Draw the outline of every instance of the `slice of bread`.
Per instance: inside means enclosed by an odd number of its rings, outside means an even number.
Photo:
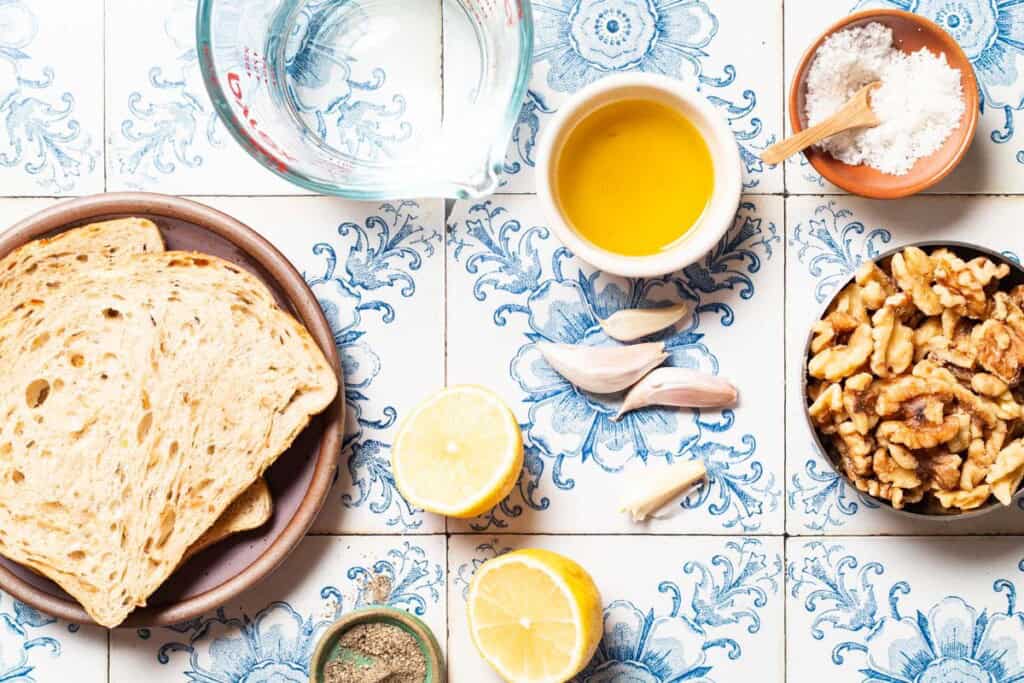
[[[0,374],[9,390],[0,396],[0,554],[47,575],[78,600],[98,624],[115,627],[158,588],[231,503],[261,476],[315,415],[331,404],[338,390],[338,377],[306,329],[277,307],[272,296],[259,280],[229,262],[205,255],[166,251],[119,260],[108,266],[67,273],[60,286],[20,302],[0,318]]]
[[[151,220],[137,218],[125,218],[95,223],[69,230],[50,238],[35,240],[13,251],[0,261],[0,314],[7,312],[9,306],[34,292],[57,287],[65,276],[74,271],[93,268],[119,258],[138,254],[163,252],[165,248],[159,229]]]
[[[109,265],[114,260],[145,253],[157,253],[165,251],[165,244],[158,228],[150,219],[131,217],[94,223],[68,230],[53,237],[33,241],[13,251],[0,261],[0,314],[5,313],[17,302],[59,286],[63,278],[75,271]],[[232,504],[200,540],[204,545],[189,550],[188,557],[236,532],[258,528],[271,517],[273,505],[271,494],[265,482],[257,482],[244,493],[239,505]]]
[[[269,520],[273,511],[272,496],[265,480],[260,477],[239,496],[234,500],[212,526],[194,543],[187,550],[182,560],[183,564],[195,555],[236,533],[257,529]]]

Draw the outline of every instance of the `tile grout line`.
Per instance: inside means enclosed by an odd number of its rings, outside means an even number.
[[[787,578],[788,556],[788,508],[787,504],[788,472],[788,441],[787,437],[788,421],[788,371],[787,362],[788,356],[786,344],[788,319],[788,184],[788,174],[787,163],[781,161],[783,182],[782,205],[783,295],[782,300],[783,309],[782,344],[783,386],[783,432],[782,447],[783,451],[782,496],[783,521],[781,542],[782,546],[782,592],[781,596],[782,622],[782,683],[788,683],[788,601]],[[782,77],[781,88],[782,119],[780,127],[780,134],[784,139],[786,132],[787,87],[786,78],[786,15],[785,0],[781,1],[781,69]]]
[[[782,83],[781,116],[782,118],[779,133],[783,140],[786,135],[787,92],[786,71],[786,21],[785,0],[782,0],[781,14],[781,67]],[[781,163],[783,197],[788,196],[788,188],[787,165],[784,159]]]

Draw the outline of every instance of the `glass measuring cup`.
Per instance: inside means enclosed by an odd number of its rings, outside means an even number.
[[[525,92],[532,55],[532,20],[529,0],[199,0],[197,11],[198,56],[207,89],[220,118],[243,148],[267,168],[295,184],[317,192],[359,199],[410,197],[477,197],[492,193]]]

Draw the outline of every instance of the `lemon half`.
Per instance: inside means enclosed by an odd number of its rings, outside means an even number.
[[[479,568],[470,586],[467,603],[470,633],[481,655],[505,680],[515,683],[563,683],[582,671],[594,654],[603,635],[602,598],[593,580],[585,570],[572,560],[547,550],[532,549],[512,552],[488,561]]]
[[[488,511],[508,495],[518,479],[523,463],[523,443],[521,431],[514,414],[496,394],[482,387],[466,385],[446,388],[420,404],[402,423],[391,453],[393,471],[398,489],[409,503],[432,512],[458,518],[472,517]]]

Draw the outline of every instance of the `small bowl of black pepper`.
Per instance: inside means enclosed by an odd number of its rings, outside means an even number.
[[[310,662],[310,683],[444,683],[445,675],[443,658],[439,644],[428,626],[419,619],[405,611],[383,606],[372,606],[346,615],[330,627],[320,640]]]

